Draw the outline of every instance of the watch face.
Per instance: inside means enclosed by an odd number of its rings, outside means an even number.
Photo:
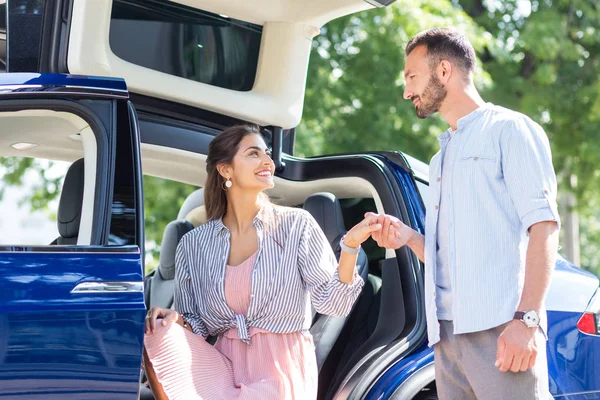
[[[534,311],[529,311],[524,314],[523,319],[523,320],[528,327],[535,327],[539,325],[540,319],[536,312]]]

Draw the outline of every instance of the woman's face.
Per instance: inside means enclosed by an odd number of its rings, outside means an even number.
[[[240,143],[236,154],[233,159],[230,169],[230,176],[232,183],[232,188],[247,190],[256,190],[261,191],[272,188],[274,185],[273,176],[275,171],[275,167],[271,158],[271,154],[261,136],[256,134],[249,134],[244,137]]]

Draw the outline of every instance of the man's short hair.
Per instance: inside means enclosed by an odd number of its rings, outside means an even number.
[[[456,30],[449,28],[433,28],[419,33],[408,42],[405,52],[407,57],[417,46],[426,46],[427,52],[430,67],[435,68],[443,60],[447,60],[460,68],[468,78],[474,72],[476,61],[476,57],[474,49],[466,37]]]

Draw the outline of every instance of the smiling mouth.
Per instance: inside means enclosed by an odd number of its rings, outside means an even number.
[[[258,173],[256,173],[257,176],[264,177],[272,177],[273,175],[271,171],[262,171]]]

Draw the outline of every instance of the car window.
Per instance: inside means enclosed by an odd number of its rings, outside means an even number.
[[[198,10],[173,3],[151,1],[123,0],[115,0],[113,4],[109,39],[111,48],[114,54],[128,62],[172,75],[216,86],[239,91],[249,91],[253,87],[256,73],[262,30],[261,26],[238,21],[227,17]]]
[[[145,231],[145,270],[147,274],[157,267],[160,261],[161,245],[164,229],[170,222],[178,219],[178,215],[181,207],[186,198],[193,192],[198,189],[196,186],[163,178],[145,175],[144,180]],[[195,226],[200,223],[191,215],[183,217]],[[174,248],[169,247],[169,251],[174,251]]]
[[[61,192],[65,175],[71,163],[60,161],[53,161],[31,158],[11,156],[12,157],[0,157],[0,177],[2,177],[2,189],[0,193],[0,208],[1,212],[0,225],[0,245],[48,245],[58,237],[57,217],[59,201],[57,194]]]
[[[97,144],[95,134],[85,120],[71,113],[34,109],[0,113],[0,245],[42,246],[47,245],[89,245],[91,241],[96,180],[96,168]]]

